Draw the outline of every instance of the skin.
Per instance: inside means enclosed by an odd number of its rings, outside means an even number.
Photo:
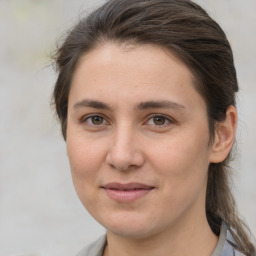
[[[81,202],[93,217],[106,228],[108,245],[103,254],[112,256],[137,255],[167,255],[197,255],[211,255],[217,243],[217,238],[212,232],[206,219],[205,208],[205,201],[208,165],[212,162],[219,162],[225,159],[231,148],[235,136],[236,120],[236,111],[234,107],[228,107],[226,120],[219,124],[216,131],[214,144],[209,145],[209,131],[205,101],[195,89],[193,76],[189,69],[169,52],[153,45],[131,46],[123,46],[109,43],[94,50],[82,57],[74,73],[69,96],[67,131],[67,149],[74,185]],[[146,195],[130,202],[119,202],[110,198],[103,187],[110,182],[128,183],[133,182],[142,183],[154,188]]]

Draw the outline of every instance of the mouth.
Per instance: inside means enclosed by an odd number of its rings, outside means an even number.
[[[104,189],[109,198],[120,203],[128,203],[136,200],[140,198],[145,196],[155,189],[155,187],[144,184],[138,183],[130,183],[126,184],[116,183],[109,183],[105,185],[100,188]]]

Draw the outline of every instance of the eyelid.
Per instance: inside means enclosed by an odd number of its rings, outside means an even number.
[[[93,114],[88,114],[81,117],[79,120],[80,123],[88,123],[89,125],[96,126],[106,125],[107,124],[94,125],[90,123],[87,122],[87,120],[93,117],[100,117],[104,119],[103,122],[105,121],[108,125],[110,122],[108,121],[107,120],[105,116],[101,114],[97,113],[91,113]]]
[[[171,124],[174,123],[176,123],[176,120],[172,118],[171,117],[164,114],[154,113],[155,114],[151,114],[147,117],[147,121],[144,123],[148,123],[149,121],[150,120],[155,117],[159,117],[163,118],[168,121],[168,124],[159,125],[153,124],[152,125],[160,128]]]
[[[110,123],[105,116],[105,115],[98,113],[90,113],[92,114],[87,114],[78,119],[80,123],[86,123],[92,126],[96,126],[109,125]],[[173,118],[167,115],[158,113],[154,113],[147,115],[146,120],[143,124],[143,125],[147,125],[148,121],[155,117],[159,117],[163,118],[168,122],[167,124],[159,125],[154,124],[150,124],[148,125],[159,127],[159,128],[167,126],[174,123],[177,123],[177,121]],[[103,118],[103,121],[104,123],[97,125],[95,125],[91,123],[87,122],[87,120],[96,116]]]

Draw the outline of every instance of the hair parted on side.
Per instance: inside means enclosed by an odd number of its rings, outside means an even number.
[[[200,6],[189,0],[110,0],[82,20],[73,28],[57,51],[55,58],[58,75],[53,94],[53,100],[62,128],[62,134],[66,140],[68,98],[72,76],[81,57],[96,48],[108,43],[139,45],[148,44],[156,45],[168,50],[184,63],[191,71],[194,76],[195,87],[204,99],[207,106],[209,126],[212,143],[214,139],[215,125],[225,119],[227,107],[236,104],[236,94],[238,90],[238,86],[232,51],[225,34],[221,28]],[[208,221],[213,231],[218,235],[221,218],[229,224],[238,243],[238,249],[246,255],[252,255],[256,252],[245,230],[246,226],[238,216],[234,199],[229,186],[229,170],[228,166],[230,155],[223,162],[216,164],[210,164],[209,169],[206,199],[206,210]]]

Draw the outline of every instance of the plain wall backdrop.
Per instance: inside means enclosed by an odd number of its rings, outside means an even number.
[[[61,256],[75,255],[86,244],[97,238],[100,234],[104,233],[104,229],[95,222],[84,209],[77,197],[72,184],[65,147],[54,112],[50,107],[51,95],[56,77],[49,57],[55,48],[57,39],[80,18],[104,1],[83,0],[64,1],[58,0],[16,0],[8,1],[0,0],[0,108],[0,256],[22,255]],[[233,164],[234,170],[234,191],[241,216],[247,221],[254,235],[256,234],[256,156],[255,152],[256,138],[256,60],[256,14],[256,0],[197,0],[222,27],[226,33],[233,48],[240,89],[238,102],[239,120],[237,151],[237,157]]]

